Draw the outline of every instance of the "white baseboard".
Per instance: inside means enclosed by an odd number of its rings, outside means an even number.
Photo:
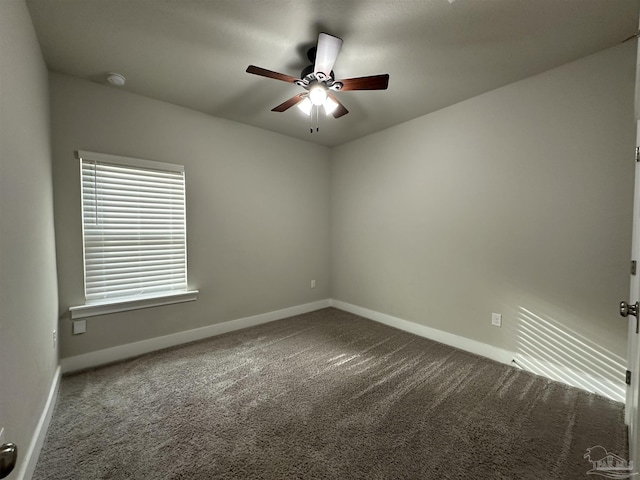
[[[598,377],[560,365],[553,364],[542,359],[536,359],[461,336],[341,301],[332,299],[327,299],[319,301],[243,318],[133,343],[118,346],[72,357],[61,359],[62,374],[115,362],[154,351],[195,341],[241,329],[317,310],[331,306],[378,322],[411,333],[472,353],[506,364],[512,364],[515,359],[520,368],[572,386],[596,393],[620,402],[624,402],[625,385],[621,383]]]
[[[572,369],[565,366],[551,363],[543,359],[537,359],[447,332],[371,310],[342,301],[331,299],[331,306],[381,323],[414,334],[506,364],[513,364],[525,370],[565,384],[598,394],[619,402],[625,402],[625,384]]]
[[[257,315],[243,318],[154,338],[109,348],[71,357],[61,359],[62,374],[107,364],[155,351],[195,341],[241,329],[329,307],[331,302],[329,299],[314,302]]]
[[[331,300],[331,306],[378,322],[417,335],[463,350],[503,363],[510,364],[514,356],[513,352],[502,349],[480,342],[447,332],[371,310],[351,304],[337,300]]]
[[[46,403],[35,430],[34,434],[24,456],[25,460],[22,462],[16,478],[23,480],[31,480],[36,467],[39,456],[46,437],[47,432],[53,413],[56,404],[58,389],[60,384],[61,372],[61,367],[57,366]]]

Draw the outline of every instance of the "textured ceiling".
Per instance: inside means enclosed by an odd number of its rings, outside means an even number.
[[[27,0],[47,66],[52,70],[103,83],[106,71],[120,72],[128,79],[123,89],[221,117],[332,147],[411,119],[512,82],[615,45],[638,31],[639,0],[408,0]],[[295,108],[281,114],[269,109],[303,90],[295,85],[244,73],[249,63],[297,77],[308,62],[306,52],[322,30],[345,40],[334,69],[338,79],[385,73],[391,74],[387,91],[350,91],[336,94],[351,113],[339,119],[321,116],[319,133],[309,134],[309,119]]]

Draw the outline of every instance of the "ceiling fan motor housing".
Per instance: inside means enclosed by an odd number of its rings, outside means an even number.
[[[303,79],[313,74],[314,74],[314,65],[312,64],[306,67],[301,71],[300,78]],[[330,74],[330,78],[334,79],[336,78],[335,74],[336,73],[332,70]],[[319,75],[315,74],[313,78],[313,79],[317,79],[320,80],[318,77]],[[320,72],[318,72],[319,74],[324,77],[324,75]]]
[[[314,65],[310,65],[301,71],[300,75],[301,79],[294,82],[296,84],[308,90],[314,85],[320,83],[326,88],[333,91],[339,91],[343,86],[341,82],[335,82],[335,75],[334,71],[331,71],[331,76],[327,77],[321,72],[314,72]]]

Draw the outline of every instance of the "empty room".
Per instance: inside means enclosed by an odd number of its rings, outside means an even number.
[[[638,47],[640,0],[0,0],[0,477],[11,480],[300,479],[540,479],[635,478],[640,464],[640,219]]]

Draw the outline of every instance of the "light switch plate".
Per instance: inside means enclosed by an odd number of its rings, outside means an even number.
[[[492,325],[497,327],[501,327],[502,321],[502,315],[498,313],[492,313],[492,317],[491,322]]]

